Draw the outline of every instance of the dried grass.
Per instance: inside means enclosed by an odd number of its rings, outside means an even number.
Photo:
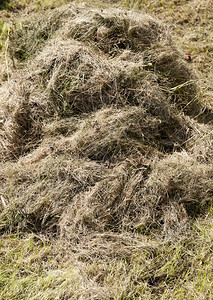
[[[113,8],[103,10],[85,5],[69,5],[64,7],[46,11],[43,16],[36,13],[13,29],[9,50],[13,61],[8,59],[8,82],[0,81],[0,234],[0,285],[4,286],[0,293],[2,299],[24,298],[29,299],[146,299],[212,298],[212,240],[213,156],[212,111],[199,102],[200,97],[195,76],[172,41],[169,31],[162,23],[146,15]]]
[[[46,10],[45,15],[41,16],[40,12],[38,13],[34,13],[33,18],[29,15],[26,14],[26,16],[19,24],[15,23],[10,32],[10,36],[9,51],[10,55],[18,66],[22,62],[24,62],[30,58],[32,59],[35,55],[35,53],[39,51],[44,43],[53,36],[56,31],[62,26],[62,23],[68,16],[71,17],[73,12],[70,9],[68,14],[63,8],[63,7],[56,10]]]
[[[212,157],[212,136],[198,140],[203,133],[212,131],[210,125],[198,124],[196,117],[204,106],[194,100],[197,88],[193,77],[181,55],[174,46],[167,30],[161,23],[150,17],[115,9],[101,11],[85,7],[67,6],[65,16],[58,10],[51,11],[51,16],[57,15],[61,28],[49,28],[40,19],[38,26],[46,28],[44,36],[47,41],[40,45],[40,35],[35,35],[35,43],[31,45],[31,39],[37,29],[34,24],[36,20],[24,24],[21,38],[16,40],[13,51],[20,47],[22,59],[29,58],[33,51],[35,58],[24,68],[16,71],[8,84],[2,85],[1,94],[5,104],[1,109],[1,117],[4,123],[1,127],[1,195],[5,198],[6,207],[1,206],[0,227],[1,231],[31,231],[59,238],[80,246],[76,250],[79,254],[84,246],[87,252],[90,246],[89,239],[98,244],[100,235],[107,233],[120,235],[149,234],[170,237],[177,235],[188,225],[188,221],[203,213],[209,206],[213,196]],[[27,35],[26,43],[22,44],[24,35]],[[111,248],[107,246],[108,250],[104,250],[107,255]]]

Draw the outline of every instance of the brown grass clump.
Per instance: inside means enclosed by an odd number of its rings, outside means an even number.
[[[0,80],[0,292],[0,299],[151,299],[211,299],[213,294],[212,251],[213,230],[212,217],[213,182],[213,141],[211,104],[207,109],[202,102],[204,96],[193,69],[196,63],[196,53],[192,51],[192,63],[187,63],[170,36],[170,30],[158,20],[142,13],[113,8],[95,8],[85,4],[79,5],[75,4],[53,9],[61,0],[54,1],[26,0],[9,2],[22,24],[9,26],[2,42],[1,61],[5,59],[5,69]],[[137,1],[137,5],[163,14],[164,7],[167,20],[177,12],[183,17],[180,22],[187,18],[189,27],[199,23],[199,17],[206,24],[204,8],[213,1],[179,1]],[[188,28],[187,39],[190,48],[192,44],[190,33],[192,28]],[[2,33],[7,25],[2,23]],[[168,11],[176,6],[176,12]]]
[[[18,70],[9,83],[2,86],[1,91],[5,104],[2,108],[2,117],[4,121],[2,132],[1,156],[2,160],[21,157],[24,153],[33,152],[27,155],[34,165],[43,159],[48,161],[50,157],[61,160],[65,157],[68,164],[70,159],[78,164],[80,160],[104,164],[104,173],[112,170],[112,179],[102,179],[100,183],[95,181],[91,184],[107,206],[119,208],[119,213],[114,212],[102,228],[117,228],[133,226],[131,219],[137,220],[137,215],[143,215],[143,220],[133,222],[161,226],[165,223],[165,217],[155,217],[156,212],[151,203],[162,201],[162,210],[166,202],[165,197],[171,198],[170,187],[166,188],[167,196],[160,196],[161,187],[152,194],[150,188],[140,187],[140,191],[136,192],[138,184],[138,176],[145,182],[152,174],[152,159],[161,159],[167,154],[182,150],[195,143],[199,136],[195,121],[190,120],[185,114],[196,115],[202,106],[194,100],[196,87],[189,69],[174,46],[168,32],[162,24],[150,17],[115,9],[101,12],[96,9],[89,10],[82,6],[80,11],[74,6],[68,6],[64,17],[61,9],[51,11],[51,16],[56,16],[62,27],[55,33],[57,37],[48,40],[39,53],[40,44],[33,50],[37,55],[25,70]],[[91,191],[90,184],[86,184],[88,191],[82,191],[80,187],[72,194],[72,188],[68,187],[67,197],[81,203],[86,196],[92,204]],[[49,206],[49,197],[44,191],[45,201],[30,195],[29,203],[40,203],[45,216],[48,211],[56,211]],[[130,171],[125,171],[122,176],[116,170],[122,168],[131,169],[132,160],[143,166],[140,175],[130,175]],[[26,43],[30,42],[31,33],[38,29],[33,25],[36,20],[25,23],[22,34],[27,34]],[[182,200],[185,194],[189,195],[188,186],[177,190],[187,190],[178,197]],[[41,220],[36,222],[38,229],[44,223],[42,214],[38,214]],[[32,52],[27,48],[22,48],[24,56]],[[39,194],[37,186],[32,188],[34,196]],[[47,172],[55,174],[54,163]],[[119,215],[129,214],[124,222],[124,216],[118,223]],[[72,180],[69,174],[65,172],[64,179],[68,176],[70,187]],[[135,188],[134,193],[129,191],[133,187],[126,187],[132,184]],[[176,205],[184,205],[181,200],[176,200]],[[62,204],[61,213],[57,212],[59,220],[64,208]],[[35,34],[35,43],[41,41]],[[175,167],[173,178],[179,172]],[[127,212],[130,206],[135,213]],[[25,203],[17,197],[17,203]],[[96,209],[102,209],[95,199],[97,205]],[[169,172],[166,177],[170,185]],[[53,191],[55,190],[53,182],[51,184]],[[141,209],[141,213],[137,213],[138,207]],[[19,177],[19,172],[12,176]],[[53,207],[56,200],[51,200]],[[15,42],[22,42],[19,38]],[[187,104],[187,111],[183,109]],[[160,209],[157,215],[161,216]],[[144,205],[138,203],[139,199]],[[174,205],[173,209],[179,211]],[[210,154],[205,153],[205,158]],[[132,207],[129,203],[135,203]]]
[[[124,13],[118,10],[114,12],[106,10],[101,14],[94,10],[89,14],[85,13],[81,18],[77,17],[67,23],[65,34],[68,36],[80,41],[87,41],[111,57],[123,55],[127,50],[136,53],[140,53],[140,58],[143,58],[143,63],[149,69],[153,70],[159,74],[162,79],[167,79],[166,85],[172,88],[176,87],[192,79],[192,75],[189,71],[184,62],[180,57],[180,53],[175,49],[168,31],[161,23],[149,16],[130,12]],[[175,100],[179,100],[180,104],[185,106],[188,102],[182,103],[196,95],[196,87],[191,81],[183,87]],[[179,92],[180,89],[175,90]]]
[[[41,123],[42,119],[39,106],[34,102],[29,102],[29,98],[30,94],[26,86],[19,84],[15,85],[14,89],[10,92],[15,94],[16,102],[13,102],[13,107],[11,108],[9,102],[4,107],[3,122],[2,141],[3,155],[3,159],[9,158],[12,152],[14,157],[18,156],[30,149],[34,147],[40,137],[40,132],[42,125]]]
[[[55,142],[55,151],[58,152],[60,151],[81,157],[87,157],[92,160],[103,162],[109,161],[111,163],[115,163],[124,160],[129,156],[139,155],[152,156],[153,154],[160,155],[161,152],[173,152],[175,149],[180,151],[180,146],[188,134],[185,124],[182,124],[182,120],[174,115],[168,117],[168,123],[161,117],[157,118],[142,108],[136,106],[130,107],[126,106],[126,109],[106,109],[99,111],[79,124],[79,127],[71,137],[66,137],[59,142]]]
[[[61,218],[60,226],[64,237],[72,237],[76,231],[86,236],[90,232],[119,231],[135,231],[147,234],[160,227],[164,234],[170,235],[182,230],[185,223],[188,217],[195,217],[204,212],[206,208],[211,203],[212,191],[212,168],[200,165],[195,166],[195,162],[188,158],[186,154],[181,155],[179,154],[161,161],[156,164],[156,162],[149,165],[143,164],[139,165],[132,170],[132,165],[128,162],[112,169],[111,176],[99,182],[93,187],[85,192],[78,194],[68,206]],[[205,184],[205,190],[202,189]]]
[[[63,23],[67,16],[66,10],[59,8],[56,10],[46,10],[44,17],[39,13],[34,14],[32,19],[30,14],[30,16],[26,16],[22,22],[14,25],[10,31],[10,35],[9,52],[14,61],[18,63],[24,62],[28,59],[33,57],[47,40],[51,38],[58,29],[62,26],[62,21]],[[69,10],[69,17],[73,16],[71,10]]]
[[[127,299],[139,299],[134,289],[138,282],[142,282],[141,293],[154,299],[165,289],[159,282],[179,279],[178,275],[158,258],[156,249],[151,237],[157,240],[175,240],[195,220],[210,208],[213,196],[212,139],[212,126],[208,121],[212,113],[210,109],[206,117],[204,105],[198,101],[196,79],[180,52],[176,49],[166,27],[150,16],[118,9],[99,9],[81,5],[69,5],[63,8],[53,10],[45,16],[25,21],[20,28],[12,33],[15,38],[10,45],[10,52],[18,68],[6,82],[2,82],[0,92],[1,103],[0,110],[0,233],[21,234],[33,234],[33,245],[57,242],[60,247],[59,259],[66,265],[66,256],[71,253],[75,268],[62,276],[63,280],[59,282],[56,275],[51,275],[49,270],[56,268],[54,264],[50,266],[46,276],[61,286],[60,299],[101,299]],[[124,279],[124,287],[114,285],[111,292],[108,287],[116,277]],[[76,291],[71,291],[63,281],[68,276]],[[137,271],[134,276],[131,270],[133,256]],[[153,270],[153,260],[159,266],[158,275]],[[45,279],[36,283],[39,288],[46,284]],[[188,262],[183,267],[179,266],[180,275],[188,266]],[[114,262],[116,271],[110,268],[110,259]],[[91,265],[93,258],[98,263],[96,267]],[[137,258],[140,250],[144,257]],[[41,242],[35,244],[35,238]],[[120,268],[116,262],[120,259]],[[129,277],[125,280],[126,273]]]

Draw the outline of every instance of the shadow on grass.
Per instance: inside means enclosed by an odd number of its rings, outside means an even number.
[[[0,3],[0,11],[2,9],[6,9],[7,8],[10,1],[11,0],[1,0]]]

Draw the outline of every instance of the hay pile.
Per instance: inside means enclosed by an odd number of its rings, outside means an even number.
[[[148,234],[170,237],[181,232],[189,220],[203,213],[209,206],[213,197],[212,135],[203,136],[212,130],[210,124],[197,123],[200,115],[205,121],[205,108],[196,99],[197,89],[194,76],[189,70],[186,62],[176,48],[166,28],[158,21],[149,16],[116,9],[97,10],[84,6],[69,5],[64,8],[56,9],[50,13],[59,17],[49,23],[45,19],[26,21],[23,26],[23,34],[17,34],[11,45],[11,54],[18,69],[11,77],[8,82],[1,85],[1,135],[0,156],[1,160],[0,179],[2,203],[0,221],[0,232],[31,231],[68,241],[80,251],[84,248],[90,249],[93,241],[103,241],[105,233],[114,233],[127,235]],[[40,34],[34,35],[33,31],[38,32],[38,27],[43,29],[42,42]],[[112,251],[108,248],[103,251],[103,255]],[[35,38],[33,46],[30,41],[31,37]],[[106,234],[105,242],[110,241]],[[28,40],[22,41],[26,34]]]

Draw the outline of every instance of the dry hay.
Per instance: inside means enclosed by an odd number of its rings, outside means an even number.
[[[1,208],[0,231],[30,230],[39,233],[43,233],[90,247],[89,240],[101,234],[109,233],[124,234],[160,234],[167,237],[180,233],[190,218],[195,218],[209,207],[213,195],[212,152],[212,136],[201,137],[212,130],[210,125],[198,124],[196,117],[204,107],[196,99],[197,88],[194,79],[181,55],[175,47],[165,27],[159,22],[148,16],[115,9],[106,10],[90,9],[83,7],[67,6],[65,18],[60,11],[60,27],[50,39],[35,49],[35,58],[28,65],[14,73],[9,83],[1,86],[2,103],[1,112],[2,125],[1,130],[1,194],[4,200]],[[57,9],[52,13],[59,15]],[[24,52],[25,59],[30,56]]]
[[[12,26],[10,31],[9,52],[16,64],[23,62],[30,58],[32,58],[35,54],[42,46],[45,42],[52,37],[57,30],[62,26],[62,22],[69,16],[70,18],[72,15],[71,9],[67,14],[65,9],[58,8],[57,10],[45,10],[45,18],[41,17],[41,13],[35,13],[33,17],[28,16],[20,23],[16,23]]]

